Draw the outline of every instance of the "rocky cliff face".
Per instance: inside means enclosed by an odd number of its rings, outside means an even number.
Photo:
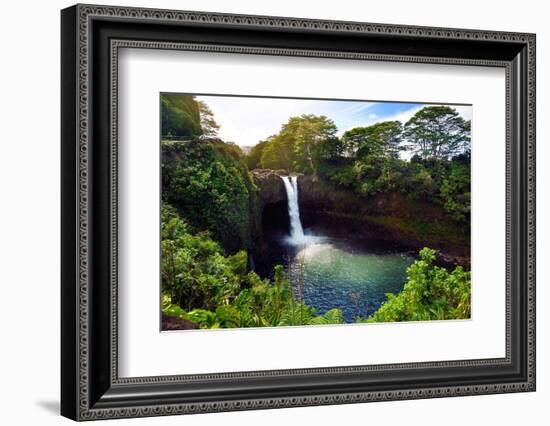
[[[269,247],[265,240],[281,234],[288,234],[290,227],[287,202],[288,203],[286,192],[283,181],[280,176],[287,175],[287,172],[271,170],[256,169],[251,171],[255,185],[258,187],[258,203],[261,222],[262,237],[260,242],[257,246],[254,255],[261,262],[262,258],[269,259]]]
[[[398,192],[383,193],[370,197],[363,198],[349,190],[338,188],[326,181],[309,175],[301,175],[298,180],[299,186],[300,208],[305,211],[310,210],[319,213],[343,213],[358,216],[379,216],[409,218],[416,218],[420,217],[438,222],[446,219],[446,213],[441,207],[427,202],[421,202],[409,199],[406,195]]]
[[[262,207],[268,204],[274,204],[282,201],[287,202],[287,197],[283,181],[279,176],[285,174],[285,171],[280,171],[265,169],[254,169],[252,173],[254,181],[259,190],[259,195],[260,203]]]

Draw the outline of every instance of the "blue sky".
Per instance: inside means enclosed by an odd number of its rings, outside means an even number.
[[[342,101],[265,98],[222,96],[197,96],[196,99],[204,101],[213,111],[215,119],[221,127],[219,135],[224,141],[233,142],[241,146],[252,146],[272,135],[278,133],[282,125],[287,122],[289,117],[304,114],[326,115],[334,121],[338,129],[338,136],[354,127],[371,125],[377,122],[389,120],[398,120],[404,123],[410,119],[417,111],[428,104],[387,102]],[[472,116],[472,106],[457,106],[449,105],[456,109],[465,119],[470,120]]]

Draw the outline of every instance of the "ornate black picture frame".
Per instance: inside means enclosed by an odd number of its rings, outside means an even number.
[[[222,14],[88,5],[76,5],[61,12],[62,88],[61,152],[62,168],[62,264],[61,305],[62,335],[61,414],[75,420],[84,420],[255,409],[529,391],[535,391],[535,35],[517,33]],[[500,67],[506,70],[506,203],[506,354],[505,358],[402,364],[394,364],[177,376],[118,378],[117,337],[117,52],[120,47],[191,50],[369,60]]]

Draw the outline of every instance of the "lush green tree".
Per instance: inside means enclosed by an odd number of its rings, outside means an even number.
[[[290,170],[292,167],[294,157],[293,150],[293,140],[287,135],[277,135],[269,139],[267,144],[263,147],[260,162],[261,167],[265,169],[285,169]]]
[[[202,137],[216,137],[221,126],[215,121],[213,113],[207,104],[203,101],[197,101],[200,117],[200,124],[202,132]]]
[[[169,94],[161,94],[161,131],[163,139],[171,138],[175,137],[180,138],[194,138],[202,135],[201,120],[199,105],[193,96],[189,95]]]
[[[171,94],[161,94],[161,131],[163,139],[183,139],[190,140],[195,138],[204,137],[210,138],[216,137],[220,126],[215,120],[213,113],[207,104],[203,101],[197,101],[193,95]]]
[[[270,138],[266,146],[262,148],[261,163],[262,168],[283,169],[294,170],[316,174],[319,162],[340,155],[340,142],[336,135],[337,129],[333,121],[325,116],[318,116],[310,114],[305,114],[298,117],[291,117],[282,127],[279,133]]]
[[[423,166],[411,164],[408,175],[404,180],[404,189],[408,195],[413,198],[430,199],[433,195],[435,191],[435,184],[431,174]]]
[[[320,164],[319,172],[322,177],[336,185],[337,187],[349,189],[354,189],[357,181],[356,171],[354,168],[354,162],[347,158],[343,158],[336,162],[324,162]]]
[[[343,156],[344,150],[341,138],[335,136],[322,139],[316,148],[315,153],[315,168],[318,170],[320,166],[324,163],[337,164],[344,160]]]
[[[360,147],[364,146],[367,150],[366,133],[365,127],[356,127],[346,131],[341,137],[344,154],[349,157],[356,157],[356,154]]]
[[[354,128],[345,132],[340,139],[340,151],[336,156],[337,160],[324,161],[320,169],[323,176],[328,178],[340,186],[351,188],[363,196],[367,196],[384,191],[396,190],[400,177],[401,160],[399,160],[401,125],[399,121],[388,121],[375,124],[371,126]]]
[[[262,168],[261,160],[264,149],[266,148],[270,141],[270,139],[262,141],[252,147],[250,151],[246,157],[246,162],[249,169],[250,170],[257,168]]]
[[[331,151],[329,147],[336,139],[337,128],[332,120],[323,115],[319,116],[309,114],[298,117],[292,117],[284,127],[282,133],[291,132],[294,138],[294,151],[297,157],[296,162],[301,171],[317,174],[317,169],[316,165],[320,159],[324,158]]]
[[[440,160],[447,159],[463,152],[469,148],[471,122],[463,119],[455,109],[448,106],[431,106],[422,108],[405,125],[403,137],[409,142],[409,149],[415,154],[424,159],[429,159]]]
[[[398,190],[401,176],[402,161],[399,160],[399,152],[403,149],[401,144],[402,126],[399,121],[384,121],[365,127],[354,128],[344,133],[342,137],[342,144],[347,155],[355,159],[353,170],[356,172],[356,179],[355,186],[361,195],[371,195],[378,192]]]
[[[450,162],[450,170],[442,180],[440,188],[440,194],[444,207],[451,215],[455,220],[462,221],[469,221],[470,217],[470,164],[457,161]]]
[[[399,158],[399,152],[403,150],[402,143],[402,124],[398,121],[384,121],[365,127],[357,127],[345,132],[342,137],[342,142],[345,152],[349,155],[358,158],[363,158],[369,156],[377,158],[383,157],[390,158]]]

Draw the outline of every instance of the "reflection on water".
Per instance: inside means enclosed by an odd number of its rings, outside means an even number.
[[[335,307],[342,309],[346,323],[354,322],[357,315],[364,317],[373,313],[386,298],[385,293],[401,291],[406,279],[406,269],[414,260],[408,254],[371,252],[363,247],[358,250],[344,241],[317,237],[311,237],[309,243],[296,247],[288,247],[285,265],[285,269],[290,275],[296,298],[301,294],[304,303],[317,308],[319,315]]]

